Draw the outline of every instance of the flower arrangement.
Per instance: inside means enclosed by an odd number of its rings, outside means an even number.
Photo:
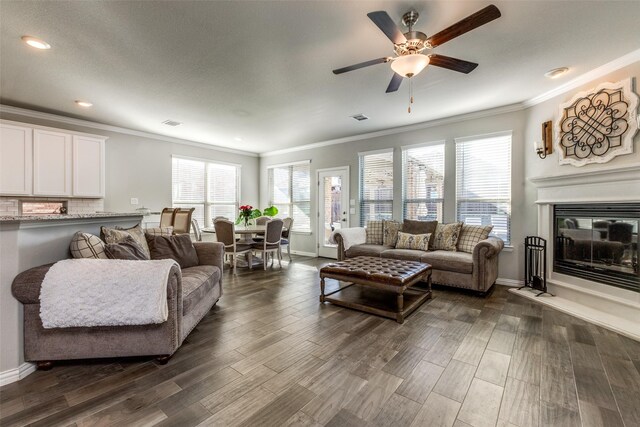
[[[243,223],[244,227],[248,226],[250,220],[257,218],[261,216],[268,216],[272,217],[278,214],[278,210],[275,206],[271,206],[266,208],[262,211],[258,209],[254,209],[251,205],[244,205],[239,207],[239,215],[236,221],[236,225],[237,224]]]

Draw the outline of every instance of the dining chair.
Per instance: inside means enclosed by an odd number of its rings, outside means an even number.
[[[266,222],[266,226],[264,238],[263,242],[256,242],[251,245],[254,251],[262,253],[264,270],[267,270],[267,259],[269,254],[271,254],[272,260],[272,267],[273,265],[273,257],[278,255],[279,265],[281,268],[281,256],[280,245],[283,226],[283,221],[280,219],[273,219]]]
[[[283,227],[281,239],[280,258],[282,258],[281,249],[282,251],[282,246],[286,246],[288,255],[290,261],[292,261],[291,255],[290,242],[290,233],[293,226],[294,219],[290,217],[288,217],[283,219]]]
[[[225,219],[218,219],[214,221],[214,225],[217,241],[223,243],[225,248],[225,258],[227,255],[231,256],[230,263],[234,273],[237,274],[236,270],[237,256],[243,254],[247,254],[249,266],[250,270],[252,267],[252,245],[248,244],[237,243],[235,237],[235,226],[233,222]]]
[[[255,224],[259,226],[265,225],[268,221],[272,219],[272,217],[266,216],[261,216],[255,219]],[[263,241],[264,239],[264,233],[260,232],[255,234],[257,235],[253,237],[253,240],[258,243]]]
[[[164,208],[161,213],[160,222],[159,226],[160,228],[173,226],[173,222],[175,211],[178,209],[174,208]]]
[[[192,216],[195,208],[185,209],[180,208],[175,211],[173,219],[174,234],[190,234],[191,222]]]
[[[199,242],[202,241],[202,232],[199,226],[198,221],[194,218],[191,219],[191,224],[195,239],[195,240]]]

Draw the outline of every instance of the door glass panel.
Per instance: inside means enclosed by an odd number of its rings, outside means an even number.
[[[334,230],[341,228],[343,216],[342,195],[342,180],[341,176],[328,176],[323,179],[322,186],[323,184],[324,203],[323,210],[324,222],[323,245],[326,246],[336,246],[329,243],[329,237]]]

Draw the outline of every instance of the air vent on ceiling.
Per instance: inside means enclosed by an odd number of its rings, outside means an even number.
[[[354,119],[360,121],[368,120],[370,118],[362,114],[357,114],[350,117]]]
[[[170,120],[166,120],[162,122],[163,124],[174,127],[181,125],[183,124],[180,122]]]

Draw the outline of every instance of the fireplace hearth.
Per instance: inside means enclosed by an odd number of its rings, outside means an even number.
[[[588,204],[554,204],[554,244],[553,267],[555,272],[618,287],[640,293],[639,245],[640,213],[640,204],[605,204],[592,203]]]

